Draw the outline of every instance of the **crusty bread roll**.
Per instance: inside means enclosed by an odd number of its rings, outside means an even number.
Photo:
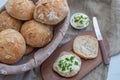
[[[37,2],[37,6],[35,8],[34,15],[34,19],[39,22],[46,24],[53,25],[57,24],[65,18],[68,12],[68,6],[66,0],[40,0]]]
[[[60,75],[64,77],[72,77],[76,75],[80,70],[81,66],[81,62],[82,63],[80,58],[78,56],[71,52],[64,51],[60,53],[59,57],[58,57],[53,65],[53,70],[59,74]]]
[[[30,0],[8,0],[5,6],[8,13],[13,17],[17,19],[24,20],[28,20],[32,19],[35,6],[33,2]]]
[[[85,59],[91,59],[97,57],[98,53],[98,43],[97,39],[92,36],[88,35],[84,35],[82,36],[78,36],[74,39],[73,46],[73,51],[81,57]]]
[[[28,45],[32,46],[33,47],[42,47],[46,45],[52,40],[53,34],[53,27],[46,25],[43,24],[35,21],[36,20],[32,20],[30,21],[29,21],[23,24],[22,28],[21,29],[21,33],[24,37]]]
[[[34,49],[35,48],[28,45],[26,45],[26,49],[25,54],[26,55],[30,54]]]
[[[0,31],[7,29],[14,29],[18,31],[19,31],[22,25],[22,22],[21,21],[14,18],[9,15],[8,14],[6,11],[4,11],[0,13]]]
[[[24,39],[21,34],[17,31],[13,29],[7,29],[0,32],[0,62],[2,62],[8,64],[12,64],[16,62],[21,59],[21,58],[24,54],[26,49],[26,44]]]

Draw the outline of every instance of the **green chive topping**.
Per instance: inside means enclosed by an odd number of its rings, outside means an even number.
[[[64,59],[59,61],[58,66],[62,71],[70,70],[68,71],[70,72],[74,71],[73,70],[72,66],[74,65],[78,66],[78,62],[75,60],[74,62],[75,56],[71,56],[69,57],[68,57]]]
[[[76,65],[78,65],[78,62],[76,61],[73,63]]]
[[[73,21],[76,23],[84,24],[88,24],[89,21],[89,17],[81,15],[77,15],[76,17],[75,15]]]
[[[75,56],[71,56],[70,59],[71,62],[74,60]]]
[[[69,58],[65,58],[66,61],[69,61]]]

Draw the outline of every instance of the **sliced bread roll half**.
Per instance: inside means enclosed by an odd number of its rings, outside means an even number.
[[[74,39],[73,46],[73,51],[77,54],[82,58],[87,59],[92,59],[97,57],[98,53],[98,41],[95,37],[88,35],[84,35],[82,36],[78,36]]]
[[[82,63],[80,58],[78,56],[71,52],[63,51],[56,60],[54,64],[53,65],[53,70],[59,74],[60,75],[64,77],[72,77],[76,75],[79,71],[81,67],[81,63]]]

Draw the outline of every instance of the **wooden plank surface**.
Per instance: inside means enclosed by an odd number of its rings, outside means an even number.
[[[86,60],[82,59],[82,63],[81,68],[78,74],[75,76],[71,78],[65,78],[60,76],[52,70],[52,68],[53,64],[59,55],[61,51],[72,51],[72,46],[74,38],[68,42],[60,47],[57,48],[53,53],[41,66],[41,73],[43,80],[80,80],[82,78],[95,68],[102,62],[102,58],[100,48],[99,49],[98,56],[94,59],[90,60]],[[91,35],[95,37],[95,36],[94,32],[90,31],[85,31],[79,35]],[[109,52],[109,44],[106,38],[104,37],[103,37],[105,45],[107,49],[108,54]]]

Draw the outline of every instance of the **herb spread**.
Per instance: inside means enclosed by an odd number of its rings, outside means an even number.
[[[79,68],[80,64],[79,62],[74,55],[65,55],[61,57],[58,59],[58,62],[57,67],[59,71],[65,73],[69,73],[79,70],[80,66]]]
[[[72,21],[70,21],[72,26],[77,29],[81,29],[88,26],[89,24],[89,18],[86,14],[82,13],[76,13],[72,15],[71,20]]]

